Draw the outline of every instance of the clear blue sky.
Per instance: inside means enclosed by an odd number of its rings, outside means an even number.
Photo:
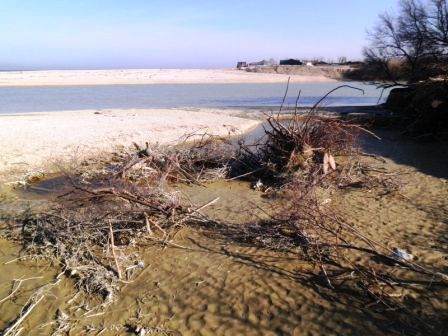
[[[322,57],[326,59],[341,56],[361,59],[361,47],[365,45],[366,29],[371,27],[380,13],[395,6],[396,0],[291,0],[269,1],[223,0],[217,1],[161,0],[0,0],[0,69],[58,69],[75,68],[79,69],[112,68],[196,68],[231,67],[239,60],[259,60],[272,57],[278,59],[289,57],[299,58]]]

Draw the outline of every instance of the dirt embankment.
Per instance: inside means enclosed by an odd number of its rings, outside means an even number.
[[[318,66],[296,65],[275,65],[271,66],[261,66],[251,67],[247,69],[248,72],[263,73],[281,74],[292,75],[315,76],[324,76],[333,79],[343,79],[346,73],[351,71],[354,69],[350,66]]]
[[[446,127],[448,124],[448,81],[428,81],[404,87],[393,89],[390,94],[386,103],[387,107],[399,115],[401,124],[406,126],[406,131],[409,135],[418,136],[434,135],[447,137]]]

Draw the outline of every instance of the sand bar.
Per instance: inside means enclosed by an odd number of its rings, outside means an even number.
[[[335,80],[326,77],[321,74],[293,75],[270,73],[254,73],[232,69],[127,69],[123,70],[64,70],[30,71],[10,71],[0,72],[0,86],[42,86],[75,85],[103,85],[136,84],[215,84],[238,83],[284,83],[291,77],[291,83],[316,82],[335,82]]]
[[[11,173],[22,174],[38,169],[57,170],[57,164],[93,156],[106,152],[111,152],[119,146],[130,147],[133,141],[142,144],[146,142],[166,144],[178,142],[185,134],[197,131],[220,135],[226,135],[233,131],[244,132],[256,126],[259,121],[236,117],[242,111],[230,110],[206,109],[149,109],[113,110],[90,110],[40,113],[0,116],[0,145],[2,149],[0,156],[0,180],[8,179]]]

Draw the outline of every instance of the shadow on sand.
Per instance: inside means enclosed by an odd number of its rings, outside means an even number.
[[[415,140],[401,135],[396,131],[391,131],[379,130],[374,132],[383,140],[379,140],[369,136],[364,136],[361,140],[361,147],[364,152],[381,156],[390,159],[396,163],[413,167],[425,174],[440,178],[448,178],[448,142],[424,142]]]

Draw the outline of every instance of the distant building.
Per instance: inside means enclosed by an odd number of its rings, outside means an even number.
[[[300,60],[294,59],[288,59],[286,60],[280,60],[280,65],[303,65],[303,64]]]
[[[253,62],[249,63],[249,66],[264,66],[269,65],[269,61],[265,60],[264,60],[257,62]]]
[[[249,67],[248,66],[247,62],[239,61],[241,62],[237,62],[237,69],[241,69]]]

